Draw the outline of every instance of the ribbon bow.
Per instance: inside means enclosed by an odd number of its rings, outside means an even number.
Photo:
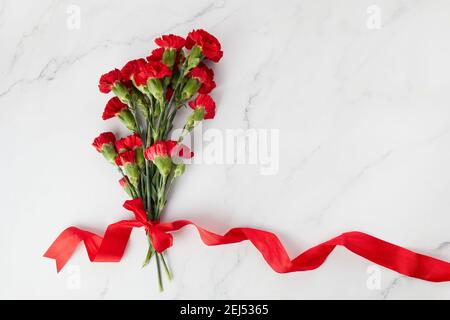
[[[64,230],[52,244],[43,256],[55,259],[58,272],[64,267],[80,242],[84,242],[89,258],[91,262],[119,262],[124,254],[132,229],[136,227],[144,227],[149,235],[156,251],[162,252],[173,245],[173,237],[170,232],[176,231],[187,225],[194,225],[197,229],[202,241],[209,246],[228,244],[249,240],[261,254],[274,271],[282,273],[311,270],[315,269],[322,265],[330,253],[339,245],[377,264],[398,272],[404,275],[429,281],[437,282],[450,281],[450,263],[411,251],[361,232],[347,232],[307,250],[291,260],[282,244],[276,235],[270,232],[251,228],[233,228],[223,235],[219,235],[202,228],[187,220],[178,220],[173,222],[163,223],[148,220],[142,200],[138,198],[124,202],[124,207],[134,213],[135,220],[123,220],[108,226],[103,238],[93,233],[74,227],[70,227]]]

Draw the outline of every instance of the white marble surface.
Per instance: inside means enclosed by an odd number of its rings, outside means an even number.
[[[147,245],[141,229],[134,232],[123,261],[119,264],[89,264],[85,251],[79,248],[67,268],[57,275],[53,261],[40,257],[63,228],[73,224],[102,233],[106,225],[125,216],[121,206],[125,196],[116,183],[119,177],[89,145],[99,131],[119,128],[118,122],[103,122],[100,118],[107,97],[99,93],[96,86],[100,74],[131,59],[149,54],[154,36],[171,32],[184,35],[193,28],[203,27],[221,39],[225,55],[216,68],[218,88],[213,94],[219,105],[218,117],[204,126],[223,130],[241,128],[280,129],[279,170],[276,175],[262,176],[254,165],[193,165],[178,183],[169,205],[167,219],[188,218],[221,233],[234,226],[251,226],[269,229],[278,233],[292,255],[347,230],[361,230],[415,250],[450,261],[450,81],[449,2],[445,0],[257,1],[105,1],[32,1],[0,0],[0,132],[2,139],[0,202],[1,221],[0,226],[0,298],[118,299],[227,298],[270,298],[279,299],[330,298],[393,299],[425,298],[450,299],[450,284],[426,283],[379,268],[380,286],[371,286],[371,263],[342,249],[337,249],[320,269],[310,272],[282,275],[274,273],[248,243],[210,248],[201,244],[192,227],[175,235],[175,245],[168,254],[175,278],[163,294],[158,293],[154,267],[140,269]],[[376,4],[381,11],[381,29],[367,28],[368,6]],[[77,5],[81,10],[80,30],[66,27],[69,5]]]

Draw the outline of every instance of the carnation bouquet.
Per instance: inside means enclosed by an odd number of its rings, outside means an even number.
[[[201,29],[190,32],[186,38],[171,34],[157,38],[155,42],[157,46],[146,59],[141,58],[127,62],[121,69],[115,69],[101,76],[98,89],[105,94],[112,92],[115,96],[107,102],[103,115],[103,120],[117,117],[132,134],[118,140],[112,132],[101,133],[92,144],[111,164],[117,168],[122,176],[120,184],[132,199],[141,199],[148,221],[158,221],[163,213],[172,184],[185,170],[184,158],[190,158],[194,155],[181,141],[200,121],[215,118],[215,103],[209,94],[215,87],[214,72],[206,65],[207,61],[218,62],[223,54],[219,41],[212,35]],[[163,254],[154,250],[150,233],[147,233],[149,246],[143,266],[147,266],[151,258],[155,256],[160,289],[162,289],[161,267],[171,280],[171,274]],[[168,140],[178,109],[188,106],[193,110],[185,120],[182,133],[178,141]]]
[[[120,184],[130,197],[124,204],[124,208],[134,213],[134,219],[123,220],[109,225],[103,237],[75,227],[70,227],[63,231],[43,256],[55,259],[58,272],[64,267],[80,242],[84,242],[89,258],[92,262],[117,262],[121,260],[133,228],[144,227],[149,246],[142,266],[147,266],[153,257],[156,261],[159,289],[163,289],[162,273],[165,272],[168,278],[173,278],[163,252],[174,244],[172,233],[188,225],[195,225],[202,241],[209,246],[229,244],[249,240],[275,272],[283,273],[310,270],[320,267],[336,246],[341,246],[375,263],[408,276],[430,281],[450,281],[450,263],[411,251],[361,232],[347,232],[307,250],[291,259],[276,235],[270,232],[251,228],[233,228],[223,235],[219,235],[202,228],[188,220],[165,222],[161,221],[172,185],[185,171],[185,160],[194,156],[193,152],[183,144],[183,140],[202,120],[214,119],[216,104],[209,94],[216,87],[213,70],[208,65],[219,62],[223,54],[219,41],[205,30],[199,29],[189,33],[186,38],[171,34],[162,36],[154,40],[157,46],[148,57],[129,61],[120,69],[115,69],[102,75],[99,82],[99,88],[102,93],[115,95],[107,102],[102,119],[118,118],[129,131],[129,135],[119,139],[111,132],[101,133],[92,144],[121,175]],[[173,129],[176,116],[182,107],[191,110],[183,121],[182,131],[177,140],[167,139]]]

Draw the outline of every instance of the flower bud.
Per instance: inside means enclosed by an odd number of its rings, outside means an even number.
[[[125,177],[121,179],[120,178],[119,183],[125,191],[130,197],[133,197],[133,195],[131,191],[131,187],[128,183]]]
[[[136,152],[133,150],[131,150],[118,154],[116,158],[116,164],[123,167],[125,172],[125,173],[132,184],[135,188],[138,188],[138,185],[140,176],[140,172],[138,167],[136,163]]]

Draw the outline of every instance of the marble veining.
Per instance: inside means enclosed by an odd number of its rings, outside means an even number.
[[[204,124],[204,129],[279,129],[279,169],[274,175],[262,175],[251,164],[192,165],[175,187],[167,211],[166,219],[188,218],[219,233],[235,226],[255,226],[277,232],[291,255],[348,230],[360,230],[421,252],[450,261],[450,148],[450,82],[448,1],[354,0],[343,2],[328,0],[247,1],[231,0],[164,1],[160,0],[37,1],[31,2],[0,0],[0,36],[2,49],[0,63],[0,133],[3,138],[2,166],[0,244],[2,251],[0,298],[117,299],[228,299],[251,298],[291,299],[385,299],[450,298],[450,284],[426,283],[379,268],[339,247],[318,271],[281,275],[273,272],[249,243],[210,248],[203,246],[192,228],[177,233],[168,257],[175,277],[162,294],[157,291],[155,265],[140,269],[147,245],[141,230],[133,232],[126,255],[120,264],[90,264],[83,249],[78,250],[65,270],[56,275],[53,262],[40,256],[64,227],[75,224],[101,233],[108,224],[123,218],[125,196],[117,184],[118,175],[89,145],[100,131],[111,130],[124,133],[116,121],[103,122],[100,116],[107,98],[96,90],[100,74],[131,59],[150,54],[155,36],[167,33],[186,34],[194,28],[205,28],[221,39],[225,56],[215,68],[217,87],[213,95],[219,105],[216,120]],[[79,10],[79,25],[72,25],[73,10]]]

